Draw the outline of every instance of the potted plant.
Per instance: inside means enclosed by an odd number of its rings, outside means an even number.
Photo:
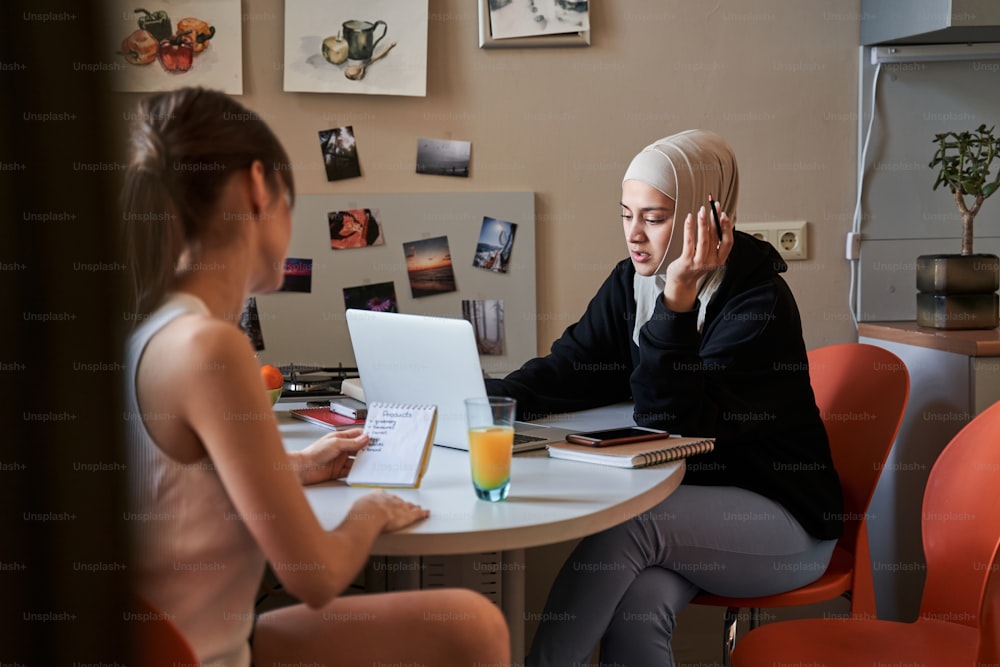
[[[933,189],[946,185],[952,193],[962,218],[961,254],[924,255],[917,258],[917,322],[922,326],[947,329],[970,329],[995,328],[998,324],[998,283],[1000,279],[1000,258],[991,254],[974,254],[973,249],[973,223],[984,202],[1000,188],[1000,137],[994,136],[994,128],[982,124],[973,131],[937,133],[933,140],[937,147],[929,167],[939,169]],[[990,171],[994,161],[998,160],[998,170],[991,176]]]

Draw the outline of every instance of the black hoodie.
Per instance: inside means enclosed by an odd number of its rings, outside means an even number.
[[[582,318],[564,331],[547,356],[531,360],[502,380],[487,380],[488,393],[516,397],[520,419],[536,419],[554,413],[571,412],[633,399],[636,423],[685,435],[715,436],[716,450],[688,463],[684,484],[727,485],[748,489],[781,503],[811,535],[823,540],[841,536],[843,509],[839,481],[832,463],[827,437],[811,387],[799,313],[792,293],[780,274],[788,267],[771,245],[737,231],[724,278],[708,306],[702,333],[697,330],[697,305],[691,312],[673,313],[658,300],[651,319],[641,329],[639,347],[632,340],[635,306],[633,283],[635,271],[630,259],[619,262],[589,304]]]

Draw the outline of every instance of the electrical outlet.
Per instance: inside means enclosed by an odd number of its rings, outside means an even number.
[[[808,260],[807,221],[793,221],[791,222],[737,223],[736,228],[761,240],[769,242],[785,260]]]

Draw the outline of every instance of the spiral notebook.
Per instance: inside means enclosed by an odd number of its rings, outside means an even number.
[[[710,438],[672,436],[658,440],[633,443],[600,448],[569,443],[554,443],[547,446],[549,457],[626,468],[638,468],[676,460],[712,451],[714,447],[714,439]]]
[[[370,438],[370,443],[357,453],[351,469],[345,480],[347,484],[355,486],[396,487],[411,488],[419,486],[428,464],[436,427],[437,409],[435,405],[420,405],[385,403],[369,403],[364,429]]]

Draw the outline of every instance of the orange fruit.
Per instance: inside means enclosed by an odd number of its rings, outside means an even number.
[[[281,371],[276,367],[270,364],[266,364],[260,367],[260,372],[266,389],[271,390],[281,388],[284,381]]]

